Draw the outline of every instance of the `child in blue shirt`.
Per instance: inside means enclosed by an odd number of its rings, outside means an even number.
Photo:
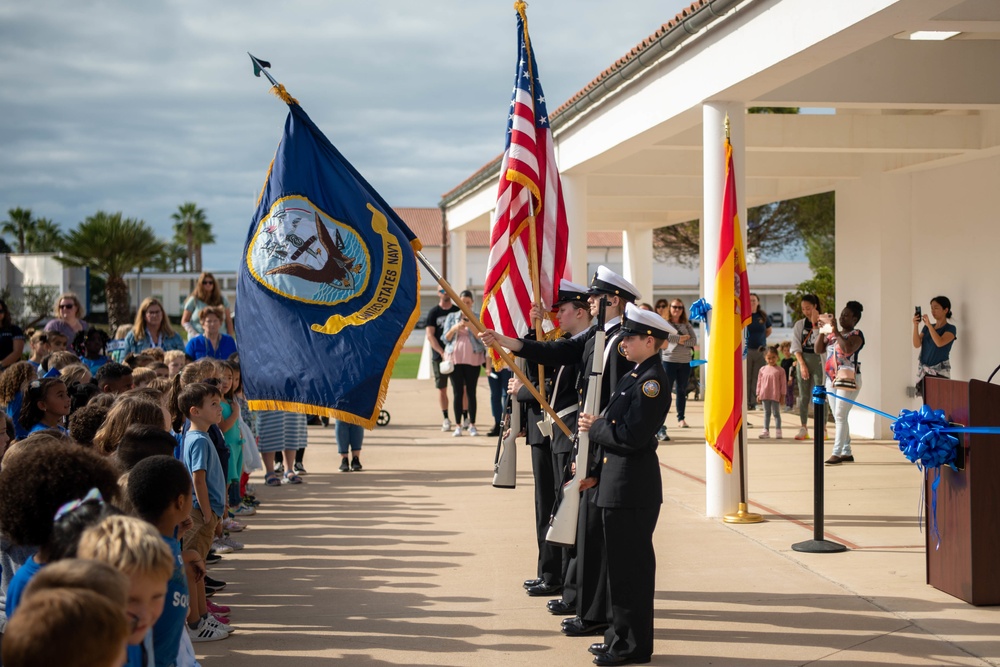
[[[190,422],[190,428],[184,436],[182,452],[182,459],[192,478],[194,490],[194,500],[191,515],[193,525],[184,536],[184,544],[194,550],[204,559],[207,555],[214,536],[221,534],[221,520],[225,506],[226,480],[220,459],[208,435],[208,430],[222,420],[221,393],[217,387],[204,383],[194,383],[185,387],[178,396],[178,409]]]

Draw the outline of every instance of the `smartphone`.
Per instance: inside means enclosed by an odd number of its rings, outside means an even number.
[[[921,318],[922,314],[921,305],[920,307],[919,305],[915,307],[915,316],[919,318],[920,316]]]

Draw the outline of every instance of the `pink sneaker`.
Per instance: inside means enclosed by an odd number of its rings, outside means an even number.
[[[775,434],[776,439],[781,439],[783,438],[782,431],[780,428],[778,429],[776,429],[776,436]]]
[[[217,604],[210,600],[207,600],[207,608],[210,613],[217,614],[227,614],[231,612],[231,608],[229,606]]]
[[[759,439],[769,439],[770,435],[768,430],[762,430],[758,436]]]

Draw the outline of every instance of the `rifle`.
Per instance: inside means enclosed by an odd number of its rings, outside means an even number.
[[[515,488],[516,482],[516,439],[521,429],[521,410],[514,392],[509,392],[506,405],[506,418],[504,427],[498,437],[498,441],[494,464],[494,475],[492,485],[497,488]]]
[[[555,545],[568,548],[575,545],[581,498],[580,484],[587,474],[589,466],[589,432],[578,432],[576,436],[577,444],[577,453],[575,463],[575,472],[573,478],[563,486],[561,501],[550,519],[550,526],[545,540]],[[598,321],[594,339],[593,363],[590,372],[583,411],[588,414],[598,414],[602,387],[606,333],[604,329],[606,298],[602,296],[599,308]]]

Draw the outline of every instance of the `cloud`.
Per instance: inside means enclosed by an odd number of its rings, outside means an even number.
[[[0,105],[0,211],[22,205],[69,228],[101,208],[144,219],[165,238],[171,234],[170,214],[184,201],[197,201],[215,227],[218,243],[205,249],[205,266],[220,270],[235,270],[258,191],[280,135],[287,110],[267,93],[264,80],[254,81],[246,51],[273,62],[273,71],[329,137],[391,204],[402,206],[429,206],[501,150],[516,49],[513,4],[442,0],[433,4],[385,0],[319,3],[295,0],[278,3],[250,0],[238,3],[168,2],[154,3],[108,0],[94,3],[54,2],[9,3],[0,10],[0,83],[4,91]],[[593,0],[535,0],[528,9],[531,34],[550,108],[556,107],[685,5],[683,0],[638,0],[615,4]]]

